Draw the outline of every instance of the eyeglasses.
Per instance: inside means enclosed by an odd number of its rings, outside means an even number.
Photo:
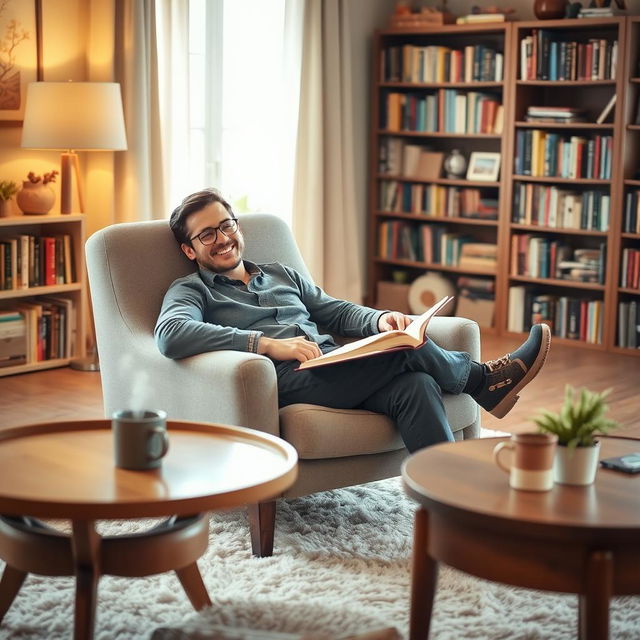
[[[207,228],[197,235],[189,239],[192,243],[197,238],[202,244],[206,246],[214,244],[216,242],[219,230],[224,236],[229,237],[235,234],[238,230],[238,223],[237,219],[231,218],[223,221],[221,223],[218,227],[212,228]]]

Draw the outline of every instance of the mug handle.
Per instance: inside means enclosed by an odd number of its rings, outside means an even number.
[[[148,431],[148,440],[149,440],[157,435],[160,436],[162,444],[162,449],[158,455],[147,455],[147,459],[150,461],[155,461],[160,459],[165,456],[168,450],[169,446],[169,440],[167,432],[165,428],[161,427],[154,427]]]
[[[501,442],[496,445],[493,450],[493,458],[498,467],[507,473],[510,473],[511,468],[504,464],[500,458],[500,453],[505,449],[514,450],[514,443],[507,441],[505,442]]]

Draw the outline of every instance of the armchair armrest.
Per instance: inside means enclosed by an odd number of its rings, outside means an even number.
[[[474,321],[465,318],[438,316],[431,319],[427,329],[427,335],[443,348],[450,350],[468,352],[473,360],[480,362],[481,354],[480,332],[478,324]]]
[[[101,355],[106,416],[135,402],[143,401],[151,407],[166,410],[168,418],[220,423],[254,428],[274,435],[279,435],[279,426],[276,373],[273,363],[266,357],[251,353],[232,351],[211,352],[174,361],[160,354],[152,338],[137,337],[130,344],[125,356]],[[153,371],[152,380],[141,380],[139,371]],[[143,386],[142,400],[134,398],[135,390]]]

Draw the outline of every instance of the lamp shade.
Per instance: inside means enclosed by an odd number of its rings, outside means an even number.
[[[28,85],[21,146],[25,148],[81,150],[125,150],[127,146],[120,87],[119,83],[89,82],[33,82]]]

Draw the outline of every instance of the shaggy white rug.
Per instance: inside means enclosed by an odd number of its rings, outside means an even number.
[[[100,581],[96,633],[97,640],[149,638],[158,627],[180,628],[191,638],[205,638],[211,624],[286,632],[327,632],[341,635],[394,626],[406,637],[408,624],[411,538],[414,504],[404,495],[398,478],[279,503],[274,557],[262,559],[251,558],[248,531],[243,510],[215,514],[211,520],[210,547],[199,563],[214,606],[201,614],[193,612],[174,573],[135,580],[105,577]],[[431,636],[437,640],[484,639],[568,639],[576,637],[577,597],[512,588],[472,578],[445,566],[441,571]],[[73,579],[30,576],[0,627],[2,640],[71,638],[72,629]],[[640,597],[616,598],[612,606],[611,637],[620,640],[640,638]],[[124,531],[131,525],[109,522],[109,532]],[[157,632],[153,640],[161,639],[165,633]]]

